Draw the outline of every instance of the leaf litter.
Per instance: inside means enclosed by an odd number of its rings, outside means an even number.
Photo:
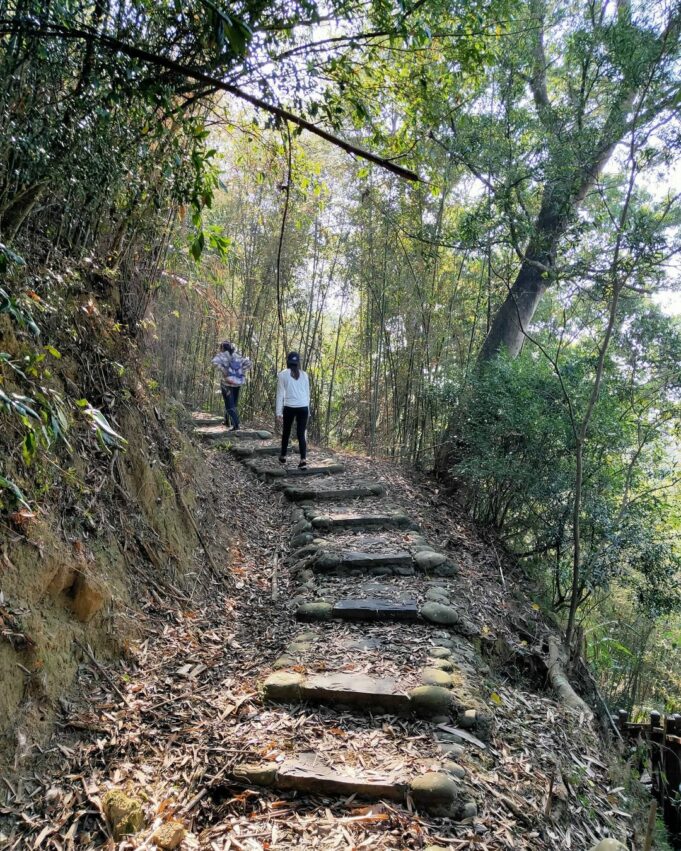
[[[60,724],[38,757],[19,765],[15,776],[1,778],[6,798],[0,805],[0,847],[4,849],[151,849],[151,826],[162,819],[179,818],[190,830],[182,848],[215,851],[287,848],[418,849],[432,843],[455,849],[585,849],[604,836],[632,837],[628,794],[608,773],[613,758],[588,722],[563,709],[547,692],[504,670],[489,669],[480,685],[495,721],[485,751],[468,741],[459,757],[478,805],[478,817],[459,823],[414,812],[412,807],[245,788],[228,782],[232,766],[248,760],[279,760],[306,747],[325,754],[327,762],[349,774],[407,777],[439,759],[433,724],[390,717],[365,717],[323,708],[262,706],[257,687],[288,643],[301,631],[285,604],[292,587],[282,560],[288,537],[282,500],[224,453],[208,449],[214,465],[214,491],[203,495],[201,526],[208,533],[218,524],[229,524],[229,585],[224,589],[210,581],[205,591],[198,582],[191,597],[150,589],[139,616],[141,637],[123,662],[111,666],[84,652],[76,690],[64,704]],[[509,622],[518,614],[489,545],[431,479],[389,464],[345,454],[346,482],[379,480],[419,524],[431,544],[458,558],[462,576],[447,581],[480,630],[482,647],[500,638],[521,644]],[[115,786],[142,797],[149,828],[129,840],[114,843],[102,814],[102,794]],[[405,625],[379,626],[384,660],[375,651],[368,659],[406,684],[428,649],[404,640]],[[326,642],[327,662],[336,664],[348,655],[341,642],[372,634],[372,628],[341,625],[334,634],[340,650]],[[527,606],[521,612],[524,624],[535,616]],[[513,578],[512,566],[506,564],[506,580]],[[228,492],[229,511],[220,516]]]

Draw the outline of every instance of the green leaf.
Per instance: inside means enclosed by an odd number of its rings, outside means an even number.
[[[0,487],[10,491],[19,503],[28,509],[30,509],[30,507],[19,487],[12,481],[0,475]]]

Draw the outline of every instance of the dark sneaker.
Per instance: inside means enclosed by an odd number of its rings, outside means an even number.
[[[286,463],[286,456],[279,456],[279,463],[283,465],[284,464]]]
[[[303,469],[307,467],[307,461],[304,459],[302,459],[298,465],[298,469],[299,468]]]

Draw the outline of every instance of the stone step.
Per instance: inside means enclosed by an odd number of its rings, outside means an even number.
[[[340,501],[348,499],[358,499],[385,496],[385,489],[381,485],[359,483],[355,486],[342,488],[328,488],[328,489],[287,485],[283,486],[283,492],[286,497],[293,502],[314,501]]]
[[[306,563],[313,571],[323,574],[341,575],[365,573],[376,576],[385,575],[411,576],[415,573],[445,577],[457,576],[459,568],[446,556],[429,549],[412,553],[406,550],[378,552],[367,552],[351,550],[336,550],[327,548],[321,543],[314,543],[314,532],[326,531],[315,527],[311,521],[304,520],[297,525],[292,544],[299,547],[307,546],[304,552],[300,552],[300,556],[305,558]]]
[[[196,411],[191,414],[192,422],[197,426],[203,426],[224,425],[224,416],[204,412]]]
[[[332,618],[355,621],[368,621],[415,622],[421,619],[416,601],[410,600],[399,602],[378,598],[346,598],[335,603],[332,610]]]
[[[379,512],[371,514],[359,511],[352,511],[328,513],[309,511],[305,514],[312,527],[318,530],[331,531],[335,529],[379,529],[414,528],[414,522],[406,515],[400,511]]]
[[[278,444],[270,445],[270,444],[259,446],[257,445],[241,444],[236,443],[230,447],[230,451],[235,455],[240,458],[267,456],[278,456],[280,452],[280,447]]]
[[[207,442],[212,442],[227,441],[231,442],[245,440],[268,440],[272,438],[272,433],[265,430],[246,430],[232,431],[228,429],[223,425],[202,426],[194,427],[194,434],[200,439]]]
[[[306,702],[334,707],[349,707],[356,710],[373,714],[391,714],[404,717],[414,715],[425,718],[456,715],[457,710],[451,689],[435,685],[424,685],[416,687],[407,693],[399,689],[393,678],[377,678],[362,674],[352,674],[340,672],[306,675],[292,671],[280,670],[267,676],[262,688],[263,698],[268,703],[293,704]]]
[[[265,459],[251,458],[244,463],[257,475],[267,479],[281,479],[303,477],[326,476],[343,473],[345,469],[344,465],[329,459],[309,463],[307,467],[301,469],[296,466],[272,465],[267,463]]]
[[[410,781],[347,775],[324,764],[320,756],[313,752],[305,752],[280,764],[269,762],[236,765],[231,776],[237,782],[266,787],[284,791],[295,791],[299,793],[341,797],[347,799],[358,797],[372,801],[388,800],[407,803],[409,797],[418,807],[434,815],[457,817],[463,814],[460,796],[460,786],[447,774],[440,772],[429,772],[419,776]]]
[[[332,619],[338,619],[367,622],[380,621],[407,622],[418,622],[456,629],[465,627],[465,620],[456,609],[443,603],[428,601],[419,607],[416,601],[410,599],[404,600],[392,600],[385,597],[362,597],[344,598],[333,603],[326,600],[313,600],[301,604],[296,611],[296,619],[306,622],[326,621]]]
[[[407,551],[385,552],[364,552],[348,550],[342,551],[322,551],[312,565],[313,569],[321,573],[329,573],[356,570],[366,571],[370,573],[372,569],[377,568],[405,569],[413,568],[414,563],[412,555]]]

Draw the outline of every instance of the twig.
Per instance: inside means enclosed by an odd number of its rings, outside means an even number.
[[[277,600],[279,595],[278,586],[278,569],[279,553],[275,554],[272,572],[271,586],[271,596],[273,601]]]
[[[654,799],[650,804],[646,834],[643,851],[651,851],[654,831],[656,820],[656,815],[657,803]]]
[[[184,499],[179,485],[172,476],[170,478],[175,486],[175,493],[180,504],[189,520],[192,527],[204,551],[213,575],[216,580],[221,583],[225,581],[224,575],[220,573],[219,569],[216,564],[192,514]]]
[[[498,566],[503,588],[507,591],[506,586],[505,579],[501,562],[498,554],[496,548],[492,542],[492,548],[494,552]]]
[[[95,658],[91,650],[77,639],[74,639],[75,643],[84,651],[95,667],[102,675],[127,706],[131,706],[129,700],[116,684],[114,680]]]

